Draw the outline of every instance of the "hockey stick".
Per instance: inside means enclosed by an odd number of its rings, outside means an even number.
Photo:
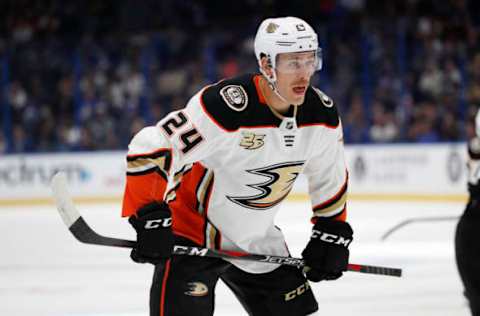
[[[396,231],[405,226],[413,223],[426,222],[450,221],[459,219],[459,216],[445,216],[441,217],[427,217],[411,218],[404,220],[399,223],[395,225],[384,233],[381,238],[381,241],[385,241],[388,237]]]
[[[98,245],[128,248],[134,248],[136,244],[134,241],[107,237],[100,235],[93,230],[83,218],[76,208],[68,192],[66,176],[62,173],[57,173],[52,179],[51,183],[53,194],[58,211],[65,224],[76,239],[84,243]],[[299,258],[254,254],[231,251],[221,251],[206,248],[174,245],[173,255],[180,255],[199,256],[228,259],[245,260],[286,265],[301,267],[305,266],[304,260]],[[348,271],[400,277],[402,272],[402,269],[366,265],[352,264],[348,264]]]

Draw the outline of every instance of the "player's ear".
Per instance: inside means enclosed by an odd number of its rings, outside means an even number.
[[[267,56],[263,55],[261,58],[260,63],[261,63],[261,67],[264,71],[267,76],[272,77],[273,73],[273,69],[269,60]]]

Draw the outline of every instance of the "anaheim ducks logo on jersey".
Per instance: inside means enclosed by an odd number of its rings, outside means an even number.
[[[295,180],[301,171],[305,161],[292,162],[282,163],[256,169],[246,170],[250,173],[263,176],[269,178],[267,181],[256,184],[248,184],[248,186],[259,190],[262,192],[256,195],[239,197],[227,196],[228,199],[233,202],[244,207],[257,210],[265,210],[270,208],[281,202],[288,194],[292,188]]]
[[[252,150],[257,149],[263,146],[264,144],[264,140],[265,134],[256,134],[252,132],[247,131],[243,131],[242,134],[242,138],[240,142],[240,146],[246,148],[244,149]]]

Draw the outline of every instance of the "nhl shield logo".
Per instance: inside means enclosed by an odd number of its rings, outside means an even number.
[[[242,86],[236,85],[227,85],[220,90],[220,94],[227,105],[232,109],[239,112],[244,110],[248,103],[248,98],[247,94]]]

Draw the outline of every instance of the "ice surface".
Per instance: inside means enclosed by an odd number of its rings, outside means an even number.
[[[0,305],[0,315],[17,316],[136,316],[148,314],[148,293],[152,271],[152,266],[135,264],[129,260],[129,250],[81,244],[69,233],[53,206],[5,207],[0,208]],[[403,278],[386,277],[349,272],[340,280],[313,284],[313,289],[319,301],[320,309],[319,315],[385,315],[431,316],[469,315],[454,261],[453,237],[456,221],[411,224],[391,235],[387,241],[381,242],[380,237],[387,230],[404,219],[414,217],[460,215],[464,205],[456,203],[410,203],[351,201],[349,205],[349,217],[355,232],[355,239],[351,247],[351,262],[404,268]],[[277,219],[277,223],[285,234],[292,254],[298,257],[310,235],[310,209],[307,202],[286,202]],[[119,204],[78,205],[79,210],[92,227],[101,234],[134,239],[133,232],[127,223],[119,217]],[[219,283],[216,290],[216,315],[236,316],[246,314],[230,292],[223,284]]]

